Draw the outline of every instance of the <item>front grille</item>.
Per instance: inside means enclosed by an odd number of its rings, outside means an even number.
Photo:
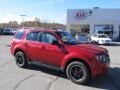
[[[110,42],[110,40],[105,40],[105,42]]]

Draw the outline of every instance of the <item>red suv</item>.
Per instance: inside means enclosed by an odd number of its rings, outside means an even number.
[[[36,64],[48,67],[48,68],[52,68],[57,69],[64,71],[69,79],[75,83],[80,84],[85,84],[91,76],[92,77],[93,77],[104,74],[108,69],[110,64],[110,61],[108,52],[106,49],[99,47],[95,45],[89,44],[82,44],[77,41],[69,32],[64,31],[46,30],[19,30],[15,35],[11,43],[11,52],[12,54],[15,58],[16,63],[19,67],[23,67],[23,68],[30,64]]]

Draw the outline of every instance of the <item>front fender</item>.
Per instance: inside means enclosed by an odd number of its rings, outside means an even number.
[[[75,59],[85,62],[90,68],[91,70],[92,66],[91,67],[92,63],[92,60],[88,57],[86,56],[88,55],[74,53],[70,53],[72,54],[68,54],[62,61],[61,65],[61,69],[63,69],[64,70],[67,64],[70,60]]]

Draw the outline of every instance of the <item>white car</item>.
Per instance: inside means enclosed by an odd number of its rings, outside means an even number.
[[[110,44],[111,46],[112,42],[112,41],[107,35],[103,34],[98,34],[91,36],[91,42],[101,44]]]

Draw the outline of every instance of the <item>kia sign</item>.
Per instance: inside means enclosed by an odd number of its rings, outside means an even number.
[[[78,19],[83,19],[87,18],[87,12],[83,11],[78,11],[80,12],[75,13],[75,18]]]

